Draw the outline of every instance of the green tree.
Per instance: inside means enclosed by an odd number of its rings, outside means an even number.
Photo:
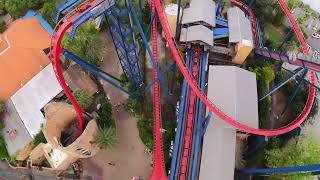
[[[3,33],[6,29],[6,22],[5,24],[4,20],[0,19],[0,33]]]
[[[92,142],[99,145],[100,149],[107,150],[113,148],[114,144],[115,145],[117,141],[116,131],[115,128],[111,127],[103,129],[101,129],[94,142]]]
[[[3,136],[1,134],[0,139],[0,159],[4,159],[9,157],[9,155],[6,148],[6,144]]]
[[[69,50],[81,58],[96,66],[100,66],[100,65],[102,61],[101,53],[103,49],[103,46],[102,41],[99,36],[99,30],[94,23],[95,22],[89,22],[91,23],[86,23],[81,26],[78,30],[75,37],[74,41],[72,41],[69,37],[68,32],[65,36],[62,43],[64,48],[68,49]]]
[[[0,102],[0,114],[3,112],[5,107],[3,102],[1,100]]]
[[[288,0],[287,3],[288,6],[290,10],[292,10],[298,7],[301,3],[301,1],[299,0]]]
[[[39,133],[34,136],[33,147],[35,147],[42,143],[46,143],[47,142],[42,130],[40,130]]]
[[[311,164],[320,164],[320,145],[316,138],[310,135],[302,135],[290,140],[282,147],[278,147],[266,150],[266,161],[267,161],[266,165],[271,168],[281,167],[300,166]],[[274,174],[273,177],[276,177],[288,179],[302,180],[308,178],[310,178],[309,174]]]
[[[73,92],[73,95],[79,104],[84,110],[88,110],[92,104],[93,102],[93,97],[90,95],[84,90],[77,90]]]

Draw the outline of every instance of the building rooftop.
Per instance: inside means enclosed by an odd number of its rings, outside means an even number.
[[[4,121],[6,126],[3,131],[7,145],[8,149],[10,155],[16,154],[20,149],[26,145],[32,140],[33,136],[37,134],[40,130],[41,126],[44,122],[44,117],[41,111],[41,109],[62,91],[62,89],[55,76],[52,65],[50,64],[40,72],[29,81],[20,89],[7,101],[6,106],[8,109],[5,114]],[[10,139],[9,135],[6,131],[10,131],[15,128],[17,131],[17,137],[14,139]]]
[[[187,43],[196,42],[201,42],[207,45],[212,46],[214,45],[214,36],[212,30],[202,25],[194,25],[196,26],[191,26],[186,28],[182,28],[181,30],[180,41],[183,42]]]
[[[2,87],[5,86],[5,88],[0,88],[0,100],[6,101],[34,76],[48,65],[50,61],[46,54],[43,51],[43,49],[50,47],[50,35],[35,16],[27,19],[19,19],[12,23],[4,33],[2,34],[0,42],[0,83]]]
[[[258,105],[256,83],[256,77],[254,73],[242,69],[234,66],[209,66],[208,89],[208,97],[221,111],[242,123],[254,128],[258,128]],[[200,175],[198,179],[202,180],[213,179],[234,180],[236,140],[236,136],[237,130],[221,120],[217,116],[213,115],[204,136]]]
[[[182,24],[188,24],[195,23],[199,23],[199,22],[207,24],[208,26],[215,27],[216,23],[215,22],[216,17],[214,11],[215,13],[215,2],[211,0],[191,0],[190,5],[190,7],[185,9],[184,12],[182,19]]]
[[[253,38],[250,20],[245,17],[245,13],[240,9],[237,7],[232,7],[234,8],[229,8],[227,12],[228,17],[229,35],[229,42],[236,43],[247,44],[245,45],[249,46],[253,47]]]

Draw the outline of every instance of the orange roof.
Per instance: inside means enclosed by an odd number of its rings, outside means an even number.
[[[21,88],[25,84],[50,63],[49,59],[43,51],[43,49],[50,47],[50,36],[48,32],[44,29],[36,17],[25,19],[20,19],[11,24],[8,29],[4,32],[0,38],[0,100],[5,101],[7,100]]]

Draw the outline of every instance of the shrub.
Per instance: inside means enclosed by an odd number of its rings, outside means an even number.
[[[143,118],[139,117],[135,117],[137,118],[137,126],[139,131],[139,135],[141,139],[144,144],[148,149],[153,150],[153,119]]]
[[[3,112],[5,107],[3,102],[1,100],[0,102],[0,114]]]
[[[100,128],[104,129],[110,127],[114,127],[115,125],[112,114],[112,107],[110,103],[107,99],[103,99],[103,102],[101,102],[101,106],[98,112],[99,117],[97,119],[97,124],[98,124]]]
[[[93,97],[90,95],[84,90],[77,90],[73,92],[73,95],[78,102],[81,107],[85,110],[88,110],[93,102]]]
[[[47,143],[46,139],[41,129],[39,133],[35,135],[33,145],[33,147],[35,147],[42,143]]]
[[[9,155],[6,148],[6,144],[3,136],[0,136],[0,159],[4,159],[9,157]]]
[[[1,19],[0,22],[0,33],[3,33],[6,29],[6,22],[5,24],[4,20]]]
[[[115,128],[111,127],[108,128],[102,129],[101,128],[99,133],[100,134],[98,134],[94,143],[98,144],[100,148],[100,149],[107,150],[113,148],[114,144],[115,145],[117,141],[116,131]]]

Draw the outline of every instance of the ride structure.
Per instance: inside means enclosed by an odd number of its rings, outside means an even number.
[[[55,20],[57,24],[52,40],[50,56],[58,80],[77,113],[78,121],[77,136],[81,135],[84,128],[84,111],[74,98],[64,79],[59,59],[62,54],[74,61],[90,72],[128,94],[132,96],[132,92],[127,91],[114,82],[117,78],[87,63],[61,46],[61,42],[65,33],[71,28],[69,35],[72,40],[75,36],[77,29],[84,23],[91,19],[104,16],[108,23],[123,71],[129,81],[134,85],[134,89],[139,89],[143,82],[139,62],[139,52],[134,35],[134,23],[141,37],[143,45],[150,57],[153,67],[153,81],[143,92],[153,86],[154,130],[154,165],[150,180],[159,180],[168,179],[165,169],[162,144],[161,110],[160,85],[166,94],[170,103],[171,97],[162,75],[168,70],[160,71],[158,63],[157,40],[157,20],[159,20],[162,27],[163,33],[173,57],[173,59],[183,75],[184,79],[178,113],[178,123],[172,157],[170,172],[170,179],[196,179],[198,174],[203,135],[210,119],[210,115],[205,119],[205,106],[213,114],[232,126],[242,131],[267,137],[284,134],[300,127],[310,112],[315,99],[316,89],[315,84],[316,80],[315,71],[320,72],[320,65],[315,63],[274,51],[263,48],[260,26],[250,8],[240,1],[236,0],[230,2],[247,12],[251,22],[255,53],[263,56],[303,67],[296,71],[304,73],[302,80],[307,73],[307,68],[310,72],[310,85],[309,94],[306,105],[300,115],[293,122],[286,126],[278,129],[266,130],[256,129],[240,123],[223,112],[206,97],[206,79],[209,53],[202,43],[196,42],[191,42],[186,54],[186,62],[180,53],[176,42],[178,38],[171,33],[166,17],[162,2],[158,0],[153,0],[151,4],[152,16],[150,25],[152,41],[152,51],[147,42],[147,36],[149,30],[145,33],[140,23],[142,13],[140,13],[140,20],[129,0],[121,7],[113,0],[95,0],[80,2],[81,1],[69,0],[59,8]],[[283,0],[277,0],[288,17],[301,44],[304,53],[308,54],[307,45],[300,30]],[[217,16],[215,23],[221,27],[210,29],[215,38],[222,38],[227,36],[226,32],[228,27],[227,21]],[[213,14],[218,14],[221,3],[219,5]],[[124,24],[123,18],[128,18],[128,23]],[[299,73],[295,73],[287,82]],[[180,1],[178,13],[180,13]],[[62,14],[64,16],[60,21]]]

